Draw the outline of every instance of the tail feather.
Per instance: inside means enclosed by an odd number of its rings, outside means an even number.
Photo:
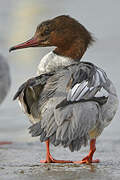
[[[41,127],[39,122],[29,127],[29,133],[30,133],[32,137],[40,136],[42,134],[43,130]]]
[[[49,139],[49,137],[46,137],[46,132],[44,131],[42,131],[42,133],[40,137],[40,141],[43,142]]]
[[[30,129],[29,133],[33,136],[32,137],[40,136],[40,141],[43,142],[47,140],[48,138],[46,135],[46,133],[43,128],[41,128],[40,122],[37,123],[29,127],[29,131]]]

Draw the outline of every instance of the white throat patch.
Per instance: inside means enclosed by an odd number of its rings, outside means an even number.
[[[52,51],[50,52],[43,57],[40,62],[38,66],[37,72],[37,76],[38,75],[45,73],[51,72],[55,70],[55,69],[59,67],[63,67],[67,66],[71,64],[73,64],[73,60],[67,57],[57,55]]]

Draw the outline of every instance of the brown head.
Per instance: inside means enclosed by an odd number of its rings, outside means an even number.
[[[81,59],[81,58],[89,45],[91,45],[94,40],[93,39],[90,33],[90,32],[87,31],[86,28],[77,21],[69,16],[63,15],[62,15],[50,20],[48,20],[43,22],[39,25],[38,26],[34,35],[31,39],[25,42],[10,48],[10,52],[14,50],[19,49],[31,47],[41,47],[54,46],[57,48],[53,51],[57,54],[62,56],[66,56],[71,58],[75,60],[77,60]]]

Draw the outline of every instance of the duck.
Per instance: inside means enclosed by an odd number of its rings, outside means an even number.
[[[22,109],[29,119],[32,124],[29,129],[29,131],[33,137],[40,136],[40,141],[46,143],[46,159],[39,162],[44,163],[74,163],[83,164],[98,163],[100,159],[93,159],[93,156],[96,150],[96,139],[100,136],[104,129],[106,127],[110,124],[116,113],[118,106],[118,99],[116,91],[112,81],[110,80],[104,70],[90,62],[80,61],[89,46],[95,41],[91,33],[81,24],[75,19],[67,15],[61,15],[54,18],[44,21],[38,25],[34,36],[29,40],[14,46],[9,49],[10,52],[14,50],[33,47],[48,47],[52,46],[55,48],[47,54],[41,59],[37,69],[37,75],[29,79],[20,86],[13,99],[18,100]],[[65,148],[69,148],[71,152],[78,151],[80,150],[82,146],[87,146],[90,142],[90,150],[87,156],[82,159],[77,161],[69,160],[57,160],[53,158],[50,152],[50,144],[57,146],[61,145]]]
[[[8,64],[6,59],[1,53],[0,55],[0,104],[2,104],[8,93],[10,89],[11,83],[10,72]],[[0,141],[0,145],[11,144],[11,142],[9,141]]]

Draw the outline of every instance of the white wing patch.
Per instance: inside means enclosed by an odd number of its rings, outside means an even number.
[[[84,95],[88,90],[89,89],[87,85],[88,85],[88,82],[86,81],[81,82],[83,83],[79,83],[75,84],[75,86],[73,88],[69,90],[67,98],[67,101],[78,101],[80,97]]]
[[[76,97],[76,101],[80,101],[78,100],[80,99],[87,93],[89,89],[87,85],[81,90],[81,92],[77,98]]]
[[[106,82],[107,77],[104,71],[99,68],[96,67],[96,71],[94,75],[88,80],[84,80],[80,83],[76,83],[73,88],[70,89],[67,96],[67,101],[80,101],[78,100],[85,98],[83,99],[88,99],[92,97],[100,97],[104,96],[108,97],[108,93],[109,94],[103,87],[103,86]]]
[[[108,97],[109,93],[102,87],[100,90],[100,91],[97,92],[95,96],[96,97],[102,97],[103,96]]]

